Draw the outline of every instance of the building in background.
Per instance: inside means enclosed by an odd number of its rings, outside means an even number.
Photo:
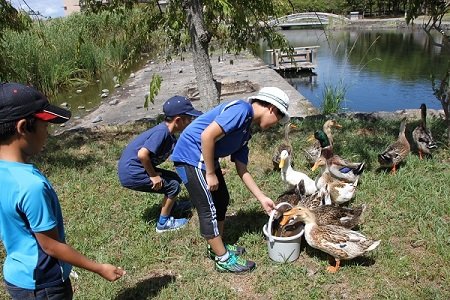
[[[79,0],[65,0],[63,1],[64,5],[64,15],[66,16],[71,15],[71,14],[76,12],[80,12],[81,8],[80,7]]]

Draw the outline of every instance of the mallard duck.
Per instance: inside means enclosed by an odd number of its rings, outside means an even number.
[[[273,170],[278,170],[279,166],[280,159],[280,155],[283,150],[287,150],[292,156],[292,146],[289,137],[289,135],[291,128],[296,128],[296,126],[292,123],[289,122],[285,124],[284,129],[284,139],[280,145],[275,149],[272,159],[273,165]]]
[[[312,211],[306,208],[300,208],[297,214],[298,218],[305,223],[305,238],[308,244],[312,247],[327,253],[333,257],[335,261],[335,266],[329,266],[327,270],[333,273],[339,270],[341,260],[349,260],[362,255],[374,249],[380,244],[380,240],[375,241],[368,238],[359,232],[348,229],[341,226],[331,225],[318,225],[316,217]]]
[[[302,179],[301,182],[295,186],[282,193],[277,199],[275,202],[277,204],[284,202],[288,203],[293,206],[296,206],[299,202],[303,196],[303,195],[300,194],[299,188],[299,184],[303,184],[303,183]]]
[[[404,118],[401,123],[400,126],[398,138],[397,140],[386,148],[384,152],[378,155],[378,160],[381,167],[390,167],[392,168],[391,172],[394,174],[396,173],[397,167],[402,161],[404,161],[410,152],[410,145],[405,135],[406,122],[406,118]]]
[[[291,187],[295,186],[302,180],[304,181],[305,191],[305,195],[310,195],[316,192],[317,190],[314,179],[313,180],[305,174],[301,172],[294,170],[291,166],[291,156],[287,150],[283,150],[280,155],[280,160],[279,167],[281,170],[281,177],[283,182],[287,184]]]
[[[359,177],[363,171],[365,166],[365,162],[351,162],[342,158],[338,155],[334,154],[332,145],[330,144],[326,135],[323,131],[316,131],[315,134],[316,139],[317,139],[322,147],[321,155],[316,161],[312,169],[314,172],[319,166],[326,167],[332,176],[340,180],[347,182],[355,182]]]
[[[288,237],[296,235],[302,231],[304,227],[304,225],[301,221],[297,220],[290,220],[286,222],[282,222],[283,218],[283,213],[291,209],[294,207],[286,202],[279,202],[276,207],[276,209],[274,212],[273,223],[272,221],[271,227],[272,235],[279,237]]]
[[[363,214],[366,208],[364,204],[353,209],[352,208],[336,206],[332,205],[323,205],[310,210],[315,216],[317,225],[335,225],[344,227],[350,229],[360,224],[362,214]],[[284,220],[287,217],[294,220],[288,222],[295,223],[295,218],[300,211],[306,207],[296,206],[291,209],[284,212],[283,215]]]
[[[321,144],[316,140],[314,144],[312,146],[305,150],[305,155],[308,162],[312,164],[317,160],[321,153],[321,148],[322,150]],[[331,129],[334,128],[341,128],[343,127],[339,124],[338,124],[336,120],[332,119],[327,121],[323,124],[323,128],[322,130],[327,137],[330,144],[331,146],[333,143],[333,138]],[[314,135],[308,139],[308,141],[312,141],[314,139]]]
[[[332,204],[342,204],[349,201],[353,198],[356,191],[356,188],[358,184],[358,178],[353,182],[346,182],[333,177],[329,171],[326,168],[316,179],[316,186],[318,189],[325,188],[329,194]]]
[[[419,158],[423,160],[423,154],[431,155],[431,149],[438,148],[433,138],[430,130],[426,126],[426,117],[427,115],[426,106],[423,102],[420,107],[421,111],[421,124],[414,129],[412,133],[413,139],[417,146],[419,153]]]

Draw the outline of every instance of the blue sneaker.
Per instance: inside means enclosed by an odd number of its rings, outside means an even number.
[[[176,201],[173,206],[171,212],[171,214],[181,214],[187,212],[188,212],[192,209],[192,205],[190,201]]]
[[[187,225],[189,219],[184,218],[176,219],[172,217],[170,217],[166,222],[166,223],[162,225],[157,222],[156,228],[156,232],[159,233],[165,232],[168,231],[172,231],[177,230]]]
[[[226,261],[222,262],[218,260],[216,261],[215,266],[217,271],[222,272],[241,273],[251,271],[256,268],[256,263],[252,261],[243,259],[243,258],[233,253],[229,253],[229,257]]]

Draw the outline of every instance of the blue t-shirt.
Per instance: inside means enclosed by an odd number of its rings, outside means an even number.
[[[197,118],[183,131],[178,140],[171,157],[173,162],[182,162],[205,170],[201,149],[201,134],[214,120],[221,127],[225,135],[215,143],[214,155],[216,167],[218,167],[218,159],[230,155],[232,161],[237,160],[247,165],[248,161],[248,142],[251,138],[250,127],[253,117],[253,110],[251,104],[243,100],[234,100],[236,101],[222,103]]]
[[[47,231],[57,227],[59,241],[65,243],[65,235],[60,204],[56,193],[47,179],[34,165],[0,160],[0,233],[7,255],[3,267],[4,280],[21,288],[34,290],[59,285],[64,281],[68,279],[72,266],[48,255],[42,250],[33,233]]]
[[[170,155],[176,142],[175,135],[171,134],[165,122],[163,122],[137,136],[134,140],[130,142],[124,150],[118,164],[118,173],[121,184],[126,187],[130,187],[150,184],[150,180],[149,176],[137,155],[139,150],[142,148],[146,148],[151,154],[151,161],[153,166],[156,167],[167,159]]]

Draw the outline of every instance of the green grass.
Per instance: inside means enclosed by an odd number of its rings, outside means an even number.
[[[290,299],[450,299],[450,270],[450,155],[444,139],[444,123],[439,120],[429,120],[429,125],[440,147],[430,159],[420,161],[414,150],[395,176],[379,169],[376,157],[398,135],[399,121],[363,120],[347,117],[336,120],[345,127],[334,134],[336,153],[355,161],[366,161],[367,166],[351,206],[366,203],[368,207],[364,222],[358,229],[369,237],[383,240],[377,249],[363,257],[345,262],[338,273],[330,274],[325,271],[328,261],[326,255],[310,247],[303,241],[299,260],[288,264],[281,264],[270,261],[262,229],[268,218],[235,173],[233,164],[226,159],[222,161],[232,201],[227,217],[225,241],[245,246],[248,252],[245,257],[257,261],[258,267],[253,273],[242,275],[222,274],[215,271],[213,263],[206,256],[206,244],[199,234],[197,217],[195,213],[187,228],[176,232],[159,235],[154,231],[161,196],[135,192],[121,187],[118,182],[116,164],[122,150],[130,140],[150,124],[138,124],[66,133],[50,139],[45,152],[34,160],[53,183],[63,207],[68,243],[90,258],[123,266],[129,274],[117,282],[111,284],[95,274],[76,268],[80,276],[78,280],[73,280],[75,299]],[[278,172],[272,172],[271,154],[283,138],[283,128],[279,127],[266,132],[255,132],[250,144],[251,152],[249,169],[262,190],[274,200],[285,190]],[[307,137],[323,125],[325,118],[317,117],[295,122],[298,128],[291,131],[291,140],[295,150],[295,168],[314,176],[300,151],[308,146]],[[407,138],[419,121],[410,121],[407,126]],[[5,290],[0,288],[0,298],[5,298]],[[187,192],[183,190],[182,197],[187,199]],[[164,163],[165,167],[172,168],[171,163]]]

